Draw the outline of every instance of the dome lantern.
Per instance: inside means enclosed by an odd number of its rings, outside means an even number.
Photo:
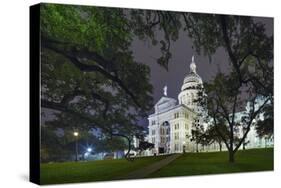
[[[194,60],[194,56],[192,56],[192,62],[190,64],[190,72],[196,73],[196,65]]]

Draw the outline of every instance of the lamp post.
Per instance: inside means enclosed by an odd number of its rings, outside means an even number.
[[[183,153],[185,153],[185,146],[186,142],[184,140],[183,142]]]
[[[77,163],[78,159],[78,139],[79,133],[76,131],[72,134],[76,137],[75,142],[76,155],[75,160]]]

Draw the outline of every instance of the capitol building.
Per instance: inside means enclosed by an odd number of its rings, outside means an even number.
[[[192,134],[192,130],[196,124],[203,124],[205,128],[209,125],[203,122],[202,114],[202,110],[196,100],[198,97],[198,91],[203,89],[203,81],[196,71],[196,64],[193,56],[192,58],[189,73],[185,77],[181,89],[178,95],[178,99],[168,97],[166,85],[163,90],[163,95],[155,105],[153,114],[149,115],[148,120],[149,121],[148,130],[147,141],[154,144],[154,149],[147,151],[145,155],[172,153],[191,152],[196,152],[198,148],[198,144],[191,140]],[[254,128],[252,128],[247,137],[248,141],[248,148],[262,147],[265,143],[264,139],[258,138]],[[218,151],[219,147],[217,143],[214,143],[204,148],[199,146],[199,151]],[[227,148],[223,146],[223,151]],[[241,114],[243,112],[239,112],[237,115]]]

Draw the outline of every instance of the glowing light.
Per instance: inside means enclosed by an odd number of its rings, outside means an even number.
[[[80,134],[77,132],[75,132],[72,134],[76,137]]]

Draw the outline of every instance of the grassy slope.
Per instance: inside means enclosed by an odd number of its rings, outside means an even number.
[[[273,149],[256,149],[252,150],[240,151],[236,154],[236,164],[228,164],[228,152],[200,153],[192,153],[181,156],[167,166],[152,174],[148,177],[157,177],[180,176],[192,175],[213,174],[221,173],[242,172],[273,170]],[[130,172],[151,164],[164,158],[164,156],[160,156],[156,157],[146,157],[138,159],[133,162],[129,162],[123,159],[119,160],[111,160],[87,162],[81,162],[77,163],[73,162],[62,163],[44,164],[41,165],[41,184],[47,184],[70,183],[76,182],[97,181],[112,180],[116,180]]]
[[[235,164],[228,164],[228,152],[204,153],[196,153],[186,154],[180,157],[167,166],[152,174],[148,177],[156,177],[179,176],[193,175],[214,174],[220,173],[243,172],[260,171],[273,170],[273,149],[253,149],[251,150],[239,151],[235,156],[236,161]]]
[[[151,164],[164,158],[164,156],[157,157],[145,157],[137,159],[133,162],[129,162],[124,159],[114,160],[109,160],[86,162],[79,162],[77,163],[73,162],[59,163],[45,164],[41,164],[41,184],[47,184],[70,183],[76,182],[97,181],[118,179],[120,176],[128,174],[130,172]]]

